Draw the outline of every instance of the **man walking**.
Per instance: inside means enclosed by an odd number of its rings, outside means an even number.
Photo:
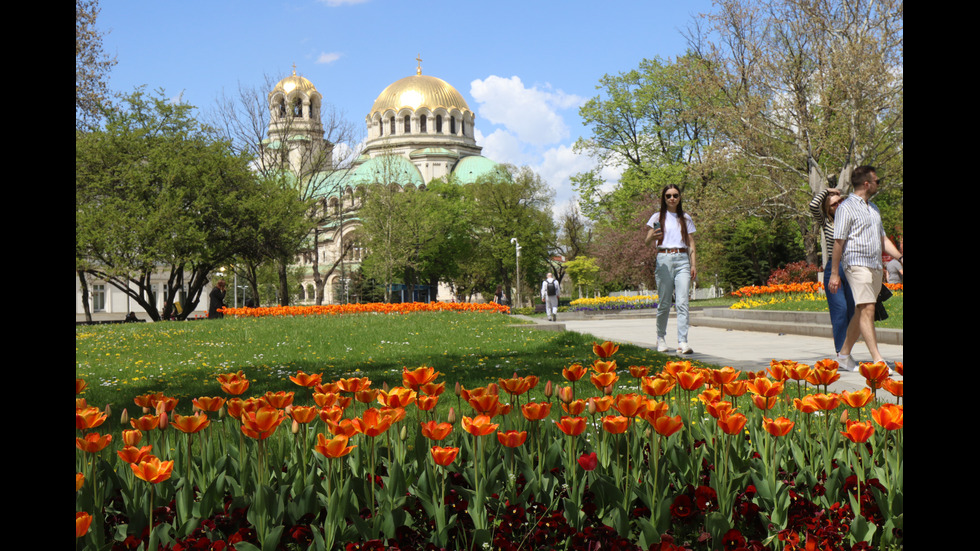
[[[541,291],[541,299],[545,304],[545,308],[549,321],[557,321],[557,312],[559,300],[560,288],[558,281],[554,279],[552,273],[548,273],[542,284]]]
[[[854,190],[838,207],[835,217],[832,268],[827,290],[835,294],[840,288],[840,270],[843,269],[852,291],[855,305],[855,313],[848,326],[845,340],[837,358],[841,368],[854,371],[858,369],[857,364],[850,353],[859,336],[863,337],[874,362],[884,361],[878,349],[874,324],[875,304],[882,285],[883,272],[882,257],[883,251],[903,263],[903,256],[885,234],[878,209],[870,200],[879,189],[879,181],[873,166],[860,166],[853,170],[851,180]]]

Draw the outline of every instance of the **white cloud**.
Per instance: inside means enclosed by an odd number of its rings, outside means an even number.
[[[503,129],[498,128],[488,135],[484,136],[479,130],[475,131],[474,139],[483,147],[481,155],[500,163],[506,163],[518,166],[528,164],[534,161],[535,157],[526,153],[524,149],[524,144],[513,134]]]
[[[333,52],[322,52],[316,59],[315,63],[320,64],[329,64],[333,62],[338,60],[342,55],[341,53]]]
[[[584,99],[559,91],[542,90],[535,87],[527,88],[519,77],[504,78],[492,75],[484,79],[471,82],[471,95],[480,104],[479,111],[480,117],[493,124],[502,125],[522,142],[538,146],[557,143],[569,138],[570,132],[562,117],[557,111],[579,105]]]

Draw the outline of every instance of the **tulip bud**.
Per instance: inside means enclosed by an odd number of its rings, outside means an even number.
[[[499,395],[499,388],[497,384],[495,383],[491,383],[487,385],[487,390],[488,394]]]
[[[223,405],[218,411],[218,415],[219,419],[223,419],[225,417],[226,413],[226,407]]]
[[[840,416],[840,423],[845,426],[848,420],[848,409],[844,408]]]
[[[168,415],[165,410],[160,414],[158,426],[160,430],[165,430],[169,424],[168,419]],[[161,406],[164,402],[160,402]]]
[[[590,397],[588,400],[588,406],[587,410],[590,415],[594,416],[597,412],[597,406],[595,402],[594,398]]]
[[[402,426],[399,436],[401,441],[404,442],[407,438],[407,426]]]
[[[104,413],[107,418],[110,416],[111,416],[111,408],[110,404],[106,404],[104,411]]]
[[[604,388],[604,395],[609,396],[613,395],[613,385],[610,385]]]
[[[550,380],[546,383],[544,391],[544,396],[550,400],[554,393],[552,380],[551,382]]]
[[[455,424],[456,420],[456,415],[453,407],[451,406],[448,413],[447,418],[447,422],[451,424]]]
[[[559,388],[558,393],[558,399],[563,402],[567,404],[574,400],[574,392],[572,387],[567,386]]]
[[[294,419],[293,420],[291,426],[291,431],[294,435],[299,433],[300,426],[298,422]]]
[[[455,390],[454,388],[455,394],[458,397],[462,396],[461,395],[461,385],[459,381],[458,380],[455,384]]]
[[[129,417],[128,412],[126,408],[125,407],[122,411],[120,419],[120,423],[123,425],[127,425],[129,422]]]
[[[162,413],[166,413],[166,406],[165,402],[162,400],[157,402],[156,407],[156,411],[154,412],[158,415],[161,415]]]

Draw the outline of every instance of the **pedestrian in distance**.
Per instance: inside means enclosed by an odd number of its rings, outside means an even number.
[[[222,279],[217,282],[215,286],[209,293],[209,298],[208,319],[217,319],[223,317],[223,313],[218,310],[224,307],[224,299],[226,295],[226,282]]]
[[[548,273],[545,279],[542,283],[541,290],[541,298],[545,306],[546,313],[549,321],[557,321],[557,313],[559,300],[559,296],[561,291],[559,283],[554,277],[552,273]]]

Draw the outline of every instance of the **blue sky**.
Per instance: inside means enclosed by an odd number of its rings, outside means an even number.
[[[594,167],[591,159],[573,153],[572,146],[578,137],[589,134],[578,115],[578,106],[598,93],[596,86],[601,76],[635,69],[643,58],[673,58],[685,52],[685,41],[681,33],[696,14],[711,11],[711,0],[495,1],[391,0],[167,0],[101,0],[98,26],[105,34],[105,52],[118,60],[108,82],[114,90],[126,92],[141,84],[177,96],[207,112],[221,95],[233,96],[239,85],[258,87],[269,77],[287,76],[295,63],[297,72],[312,81],[325,100],[360,125],[378,94],[390,83],[415,73],[417,55],[422,55],[422,73],[438,77],[456,87],[476,114],[476,136],[485,156],[497,161],[530,166],[555,190],[556,212],[575,198],[568,177]],[[613,181],[618,175],[610,170],[605,176]]]

